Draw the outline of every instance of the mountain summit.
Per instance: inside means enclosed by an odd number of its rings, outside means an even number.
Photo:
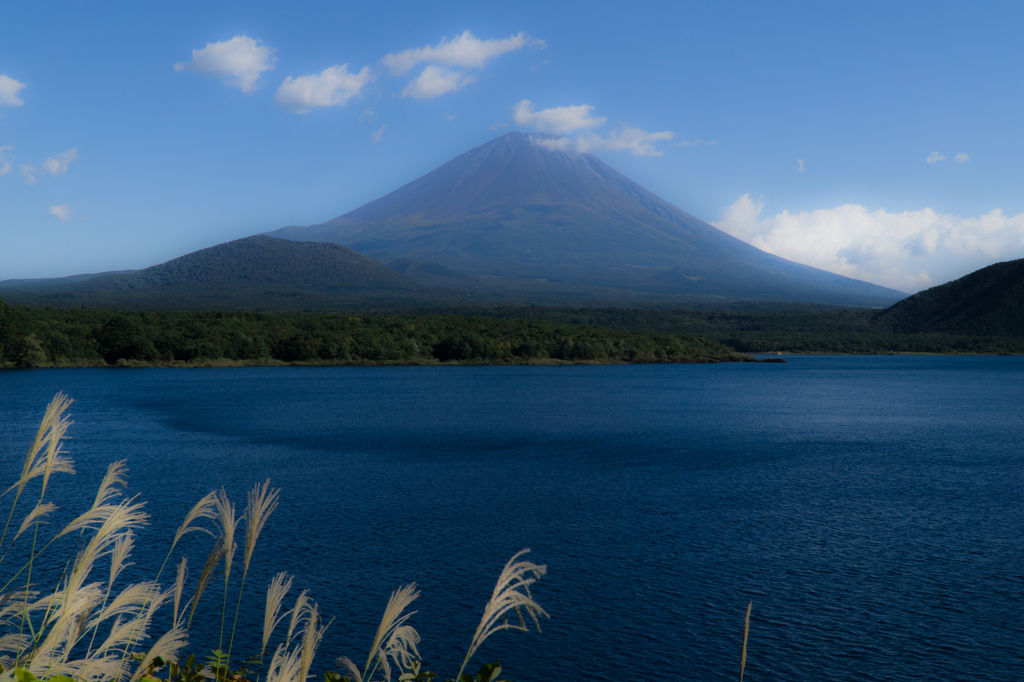
[[[468,152],[383,197],[328,222],[307,227],[287,227],[268,234],[284,239],[340,243],[382,262],[399,261],[408,276],[442,270],[460,275],[458,287],[489,291],[549,291],[608,298],[618,292],[627,298],[722,297],[870,306],[886,306],[906,296],[899,292],[790,262],[757,249],[672,206],[591,155],[557,150],[542,136],[511,132]]]

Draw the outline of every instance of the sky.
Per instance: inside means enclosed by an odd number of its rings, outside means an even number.
[[[50,277],[147,267],[195,250],[280,227],[324,222],[385,194],[470,149],[511,130],[553,133],[543,144],[594,155],[681,209],[772,254],[911,293],[1024,253],[1024,3],[1004,3],[448,2],[198,3],[6,3],[0,23],[0,279]]]

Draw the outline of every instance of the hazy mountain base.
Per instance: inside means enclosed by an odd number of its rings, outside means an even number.
[[[285,285],[245,285],[214,287],[181,287],[141,290],[92,290],[22,289],[0,290],[0,298],[13,305],[35,307],[82,308],[128,311],[177,311],[234,310],[257,312],[322,312],[335,311],[426,312],[470,306],[508,309],[526,306],[555,306],[717,310],[802,310],[841,309],[837,306],[781,300],[750,299],[696,294],[678,294],[522,280],[496,280],[487,286],[476,286],[477,277],[457,280],[464,289],[438,287],[406,291],[393,291],[354,287],[327,290]]]
[[[718,343],[697,337],[667,333],[578,326],[539,320],[454,316],[221,313],[120,313],[111,311],[38,309],[10,306],[0,301],[0,366],[13,367],[137,365],[161,366],[300,363],[315,364],[415,364],[465,363],[518,364],[689,362],[696,363],[754,361]]]

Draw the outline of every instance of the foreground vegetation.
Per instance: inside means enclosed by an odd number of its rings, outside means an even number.
[[[48,407],[15,482],[1,494],[12,504],[0,540],[0,568],[6,581],[0,591],[0,676],[4,681],[99,682],[200,682],[211,679],[221,682],[304,682],[312,671],[317,650],[331,621],[324,621],[317,604],[304,589],[286,611],[285,602],[294,578],[279,572],[266,589],[261,649],[241,655],[235,650],[235,628],[243,603],[249,608],[253,586],[245,581],[259,536],[277,505],[279,492],[267,482],[255,486],[240,517],[223,489],[206,494],[188,513],[170,543],[163,564],[153,580],[124,585],[120,579],[148,517],[140,500],[124,495],[127,471],[123,460],[110,465],[91,506],[56,532],[46,533],[45,519],[67,500],[53,487],[58,475],[75,473],[74,463],[61,447],[71,422],[64,414],[72,401],[60,393]],[[336,661],[344,672],[324,671],[325,682],[363,682],[429,680],[436,676],[422,668],[419,634],[410,622],[409,606],[420,596],[414,583],[393,591],[362,667],[345,656]],[[464,672],[485,640],[504,629],[526,630],[531,620],[539,631],[538,618],[548,616],[531,595],[530,588],[547,570],[522,558],[524,549],[505,565],[455,678],[459,682],[495,682],[502,669],[499,662],[484,665],[473,678]],[[194,616],[215,624],[219,614],[220,638],[204,663],[191,654],[182,662]],[[179,540],[194,532],[206,533],[214,539],[197,578],[189,578],[188,559],[180,553]],[[42,572],[56,573],[64,567],[54,585],[35,585],[32,578]],[[169,588],[159,581],[167,565],[177,567]],[[152,633],[160,615],[170,626],[162,633]],[[210,609],[200,609],[201,598],[206,594]]]
[[[272,364],[279,363],[350,364],[520,363],[537,362],[710,362],[751,360],[716,342],[690,335],[643,330],[626,330],[523,318],[515,319],[443,314],[423,315],[209,312],[128,313],[82,309],[33,308],[10,306],[0,301],[0,367],[97,366],[120,364]]]

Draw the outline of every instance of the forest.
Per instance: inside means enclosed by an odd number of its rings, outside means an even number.
[[[524,318],[517,319],[445,314],[420,315],[398,314],[199,312],[124,312],[84,309],[33,308],[9,305],[0,300],[0,367],[309,363],[326,364],[526,363],[531,362],[568,363],[710,362],[752,360],[719,343],[692,335],[644,330],[627,330]]]

